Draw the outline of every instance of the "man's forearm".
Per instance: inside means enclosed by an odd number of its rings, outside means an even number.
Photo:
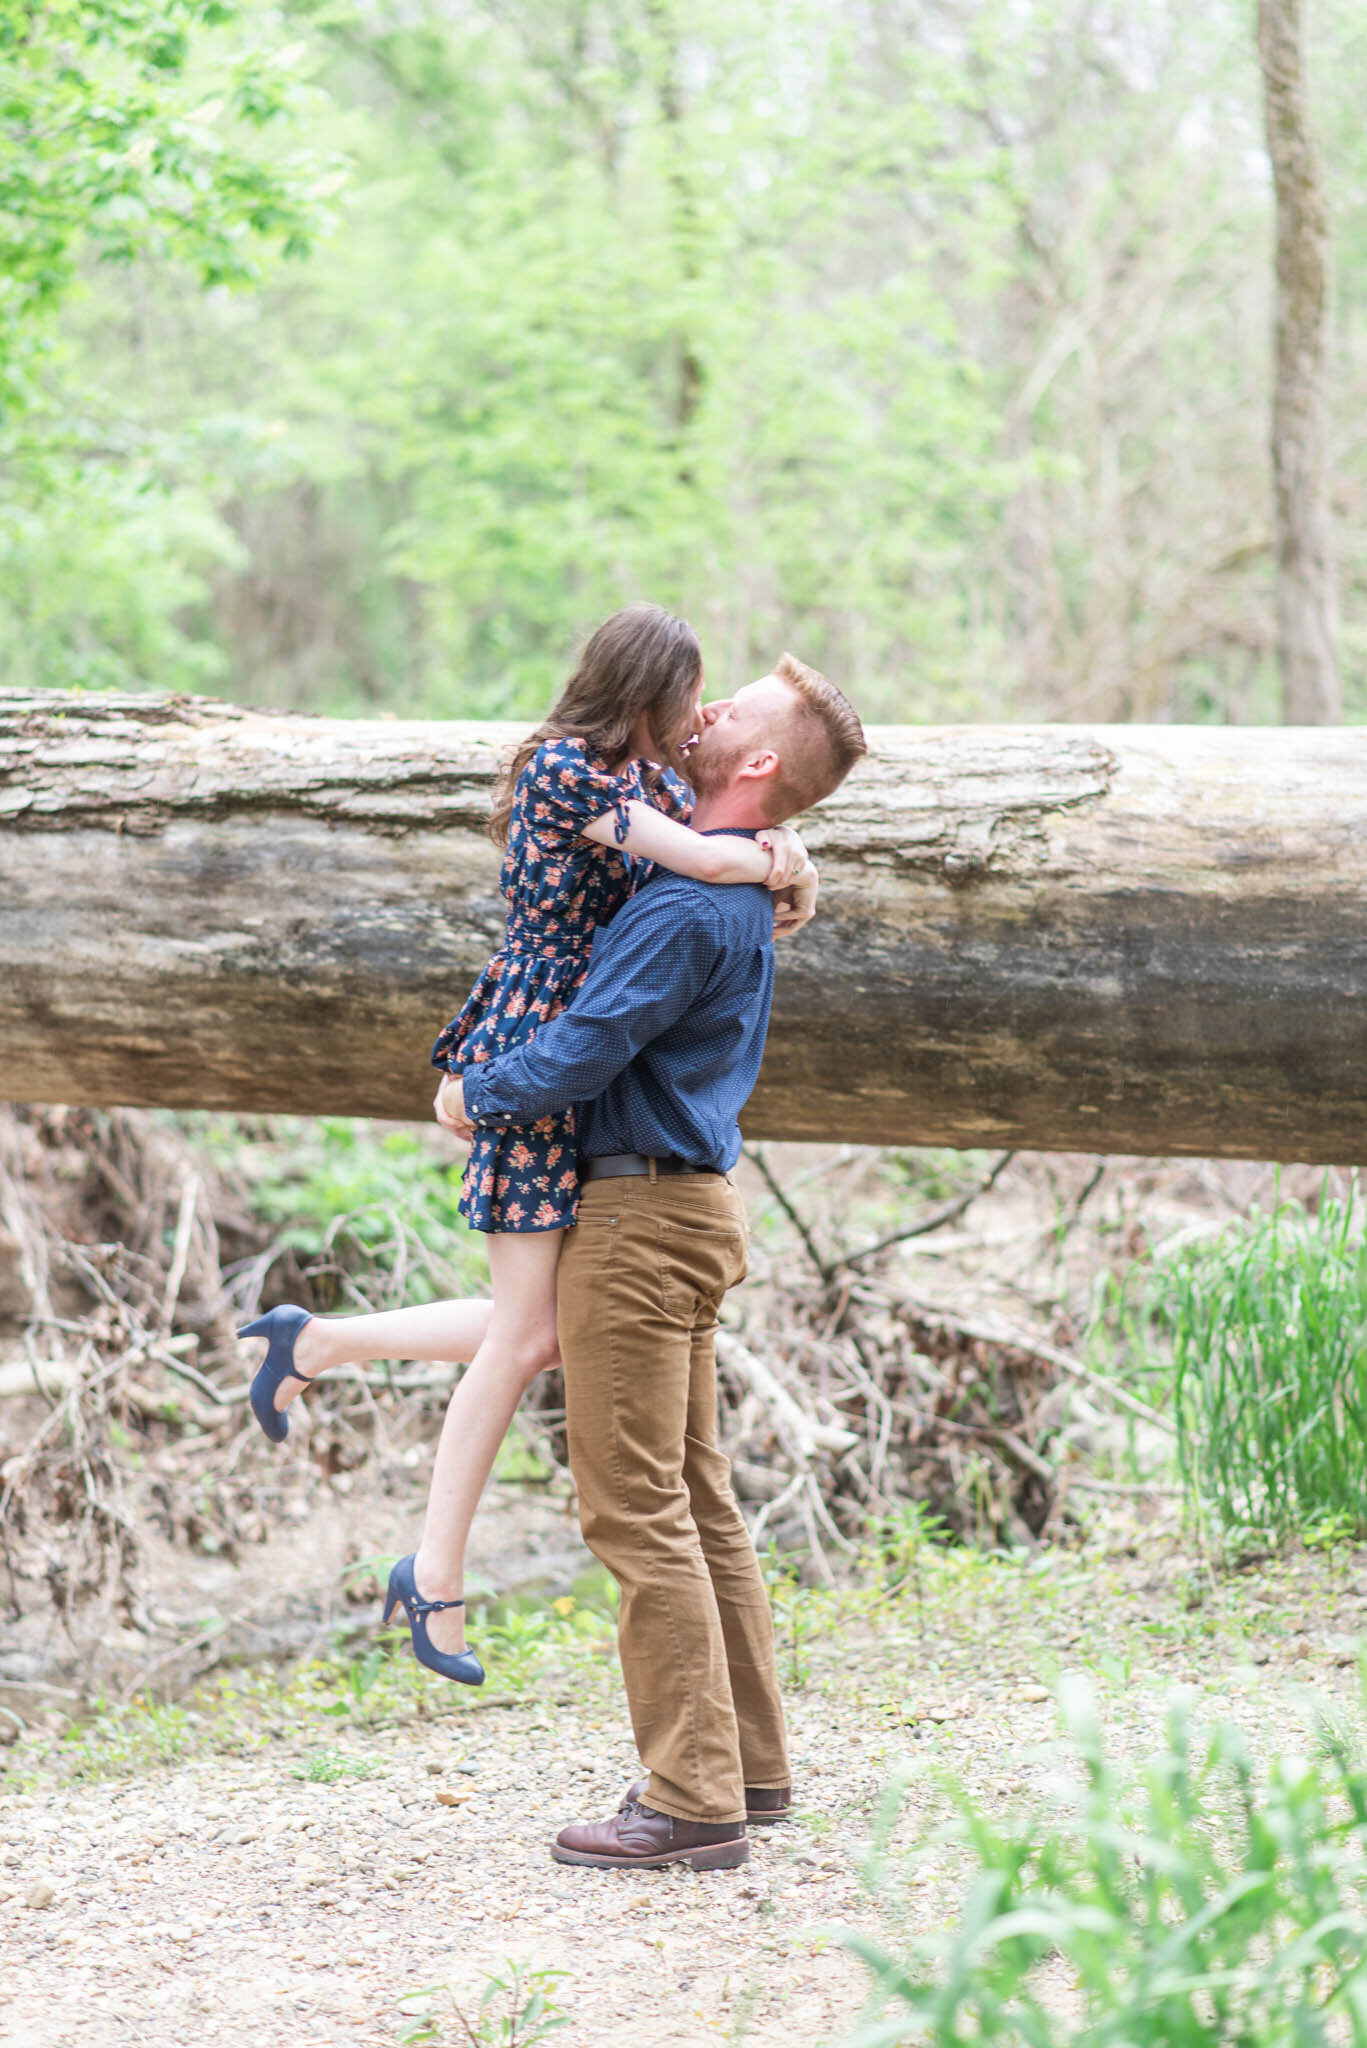
[[[476,1124],[525,1124],[599,1095],[630,1060],[634,1051],[630,1033],[619,1019],[582,1017],[570,1010],[543,1027],[534,1040],[488,1061],[466,1068],[463,1077],[466,1112]]]
[[[682,898],[667,883],[655,883],[632,899],[598,941],[589,972],[571,1007],[538,1030],[534,1039],[488,1061],[463,1070],[465,1110],[477,1124],[522,1124],[598,1097],[638,1053],[685,1010],[716,960],[719,942],[714,914],[697,891]],[[662,949],[669,952],[668,971],[661,972]]]

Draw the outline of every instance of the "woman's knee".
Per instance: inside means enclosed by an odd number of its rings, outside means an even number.
[[[530,1387],[540,1375],[557,1367],[561,1362],[556,1334],[553,1328],[546,1331],[527,1333],[513,1349],[513,1368],[519,1377],[524,1388]]]

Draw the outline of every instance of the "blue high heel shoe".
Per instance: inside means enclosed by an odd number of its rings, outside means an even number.
[[[312,1316],[300,1307],[284,1303],[237,1330],[238,1338],[265,1335],[268,1339],[268,1351],[252,1382],[249,1399],[253,1413],[266,1436],[273,1442],[283,1442],[289,1431],[288,1415],[275,1411],[275,1393],[286,1378],[296,1378],[309,1385],[311,1377],[298,1371],[293,1364],[294,1346],[299,1333]]]
[[[414,1577],[414,1553],[398,1560],[390,1572],[382,1619],[387,1625],[396,1606],[402,1604],[410,1626],[414,1653],[420,1663],[437,1674],[460,1683],[479,1686],[485,1682],[485,1672],[474,1652],[445,1653],[437,1649],[430,1640],[426,1619],[429,1614],[465,1605],[463,1599],[451,1601],[427,1601],[418,1596]]]

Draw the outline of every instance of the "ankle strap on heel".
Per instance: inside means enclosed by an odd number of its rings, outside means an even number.
[[[464,1598],[453,1600],[424,1600],[417,1597],[415,1591],[415,1597],[409,1605],[412,1612],[417,1615],[426,1615],[432,1613],[465,1606]]]

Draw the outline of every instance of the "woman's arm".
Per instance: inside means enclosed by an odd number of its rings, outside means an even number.
[[[619,812],[606,813],[583,827],[583,835],[599,844],[619,848],[684,876],[715,883],[761,883],[773,889],[786,888],[806,861],[806,851],[797,835],[781,825],[764,829],[754,840],[737,834],[704,835],[656,810],[652,805],[633,798],[622,807],[627,823],[626,836],[619,836]]]

